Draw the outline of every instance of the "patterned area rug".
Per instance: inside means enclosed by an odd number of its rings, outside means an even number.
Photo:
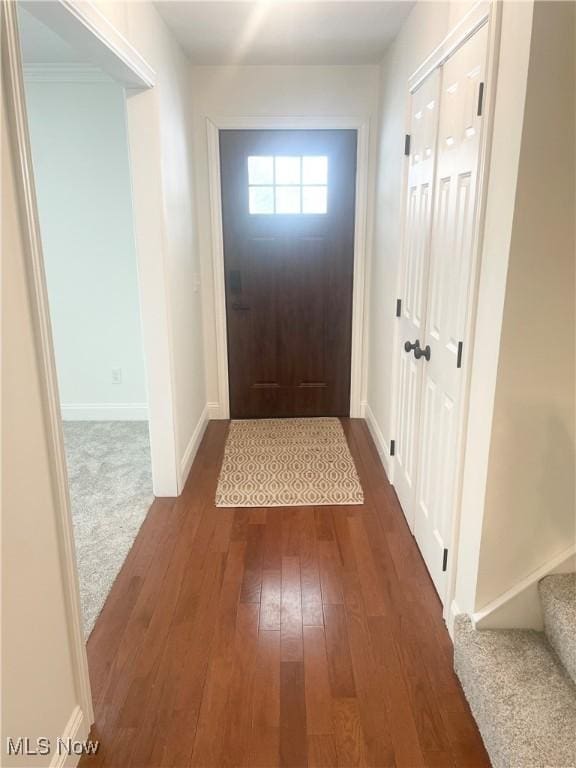
[[[355,505],[363,503],[363,493],[340,421],[336,418],[300,418],[233,421],[230,426],[216,494],[216,507],[257,507],[323,505]]]

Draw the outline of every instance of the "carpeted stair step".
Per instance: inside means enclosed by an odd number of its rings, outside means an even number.
[[[576,687],[552,650],[543,633],[521,630],[475,630],[468,617],[461,616],[456,618],[454,652],[455,668],[483,738],[494,768],[576,768]]]
[[[552,575],[541,580],[539,584],[540,597],[543,609],[546,636],[559,657],[572,680],[576,682],[576,573]]]

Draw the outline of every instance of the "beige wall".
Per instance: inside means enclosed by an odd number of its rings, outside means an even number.
[[[496,389],[476,601],[476,609],[481,608],[575,542],[574,474],[575,470],[575,297],[575,103],[576,93],[574,47],[575,4],[561,2],[535,3],[525,112]]]
[[[246,66],[240,67],[192,66],[190,84],[193,97],[195,169],[198,230],[202,268],[207,387],[207,398],[210,403],[218,403],[218,385],[214,294],[213,290],[212,243],[210,224],[209,189],[206,118],[231,117],[277,117],[358,116],[368,118],[372,127],[371,174],[373,167],[377,89],[379,73],[377,66]]]

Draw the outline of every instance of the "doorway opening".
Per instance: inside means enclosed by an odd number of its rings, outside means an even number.
[[[89,634],[153,500],[146,377],[142,336],[136,251],[132,207],[124,88],[26,9],[19,7],[19,21],[28,121],[56,363],[85,635]]]

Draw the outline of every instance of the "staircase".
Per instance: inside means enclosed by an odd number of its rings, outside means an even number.
[[[475,630],[467,616],[457,616],[455,627],[454,658],[455,669],[478,725],[494,768],[576,768],[576,573],[547,576],[538,584],[544,617],[545,633],[528,630]]]

